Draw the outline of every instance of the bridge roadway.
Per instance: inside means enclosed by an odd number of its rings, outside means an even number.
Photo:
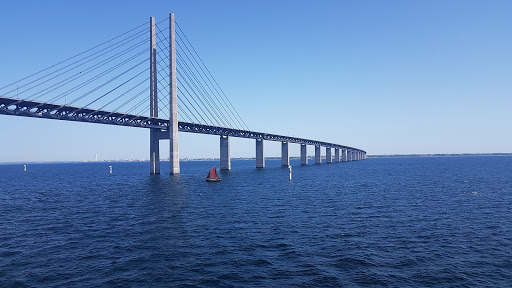
[[[54,104],[3,97],[0,97],[0,114],[6,115],[30,117],[82,122],[125,126],[143,128],[153,128],[160,129],[158,136],[159,139],[169,139],[169,135],[167,131],[169,126],[169,120],[166,119],[115,112],[63,105]],[[224,136],[274,141],[293,143],[352,151],[361,154],[360,156],[365,156],[366,152],[357,148],[326,142],[288,136],[259,132],[193,123],[178,121],[178,127],[179,131],[186,132]],[[354,160],[363,159],[356,155]]]

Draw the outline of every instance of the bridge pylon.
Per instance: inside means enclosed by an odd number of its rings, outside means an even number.
[[[156,42],[155,21],[155,17],[150,17],[150,117],[154,118],[158,118],[158,114],[157,79],[156,56]],[[156,128],[150,128],[150,174],[160,174],[159,142],[158,133],[160,129]]]
[[[175,24],[174,14],[170,13],[169,18],[169,58],[170,62],[169,65],[170,72],[169,70],[170,95],[169,99],[170,103],[169,125],[170,143],[170,174],[172,175],[180,173],[179,155],[179,148],[178,117],[177,81],[176,58]]]
[[[168,130],[170,142],[170,175],[180,174],[179,153],[178,113],[177,84],[176,55],[175,28],[175,21],[174,14],[170,12],[169,19],[169,84],[170,82],[169,109],[170,109]],[[155,18],[151,16],[150,21],[150,118],[158,118],[157,74],[156,59],[156,45]],[[159,145],[159,141],[168,137],[162,137],[162,130],[157,128],[151,128],[150,133],[150,174],[160,174]]]

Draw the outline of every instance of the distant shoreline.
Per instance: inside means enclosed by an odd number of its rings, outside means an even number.
[[[423,157],[464,157],[487,156],[512,156],[512,153],[462,153],[458,154],[398,154],[368,155],[367,158],[400,158]],[[21,161],[11,162],[0,162],[0,165],[5,164],[40,164],[63,163],[106,163],[139,162],[150,162],[146,159],[142,160],[132,159],[127,159],[123,160],[111,160],[89,161],[31,161],[25,162]],[[191,161],[219,161],[219,158],[185,158],[179,160],[184,162]],[[236,158],[231,158],[231,160],[250,160],[254,161],[256,158],[241,157]],[[268,160],[280,160],[282,157],[264,157]],[[300,157],[290,157],[290,160],[296,160],[300,159]],[[314,159],[313,154],[307,157],[310,159]],[[170,160],[159,160],[162,162],[167,162]],[[325,155],[322,155],[322,159],[325,159]]]
[[[367,158],[394,158],[415,157],[464,157],[485,156],[512,156],[512,153],[460,153],[458,154],[397,154],[371,155],[367,155]]]

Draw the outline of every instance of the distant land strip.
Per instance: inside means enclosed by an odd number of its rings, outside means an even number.
[[[456,157],[479,156],[512,156],[512,153],[460,153],[458,154],[394,154],[372,155],[368,155],[367,158],[394,158],[417,157]],[[43,163],[82,163],[115,162],[148,162],[150,159],[120,159],[116,160],[112,159],[102,160],[94,161],[96,160],[72,161],[21,161],[0,161],[0,165],[5,164]],[[218,161],[220,158],[183,158],[179,161]],[[255,160],[255,157],[232,157],[231,160]],[[264,159],[271,160],[278,160],[282,158],[278,156],[269,156]],[[296,160],[301,158],[299,157],[294,157],[290,156],[290,160]],[[307,159],[314,159],[314,155],[310,155]],[[169,159],[161,159],[161,161],[169,161]],[[322,155],[321,159],[325,159],[325,155]]]
[[[455,157],[476,156],[512,156],[512,153],[455,153],[453,154],[394,154],[372,155],[367,155],[367,158],[388,158],[409,157]]]

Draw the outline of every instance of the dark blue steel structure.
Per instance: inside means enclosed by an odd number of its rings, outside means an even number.
[[[30,117],[61,120],[124,126],[143,128],[156,128],[161,130],[160,139],[169,139],[168,131],[169,119],[155,118],[151,117],[85,108],[16,99],[4,97],[0,97],[0,114],[6,115]],[[338,144],[288,136],[260,132],[201,124],[179,121],[178,128],[180,132],[184,132],[217,135],[253,139],[257,139],[319,146],[331,148],[348,149],[355,151],[366,153],[364,150]]]

